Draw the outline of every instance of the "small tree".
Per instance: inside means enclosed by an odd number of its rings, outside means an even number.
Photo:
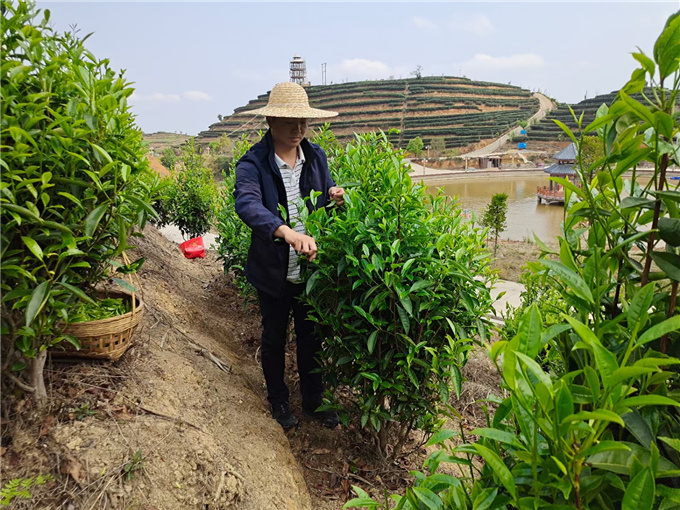
[[[589,184],[592,180],[594,172],[598,169],[600,160],[604,157],[604,150],[603,145],[597,136],[585,136],[579,140],[579,144],[581,159],[580,163],[583,173]]]
[[[419,157],[422,153],[424,147],[424,143],[420,137],[417,137],[410,140],[407,146],[406,150],[414,155],[414,156]]]
[[[421,65],[417,65],[416,67],[410,74],[414,76],[418,79],[420,79],[422,76],[422,69],[423,69]]]
[[[444,153],[446,149],[446,145],[445,141],[443,137],[436,137],[431,139],[430,144],[430,148],[434,153],[436,157],[440,156]]]
[[[485,211],[482,221],[482,225],[489,228],[494,240],[494,256],[496,256],[497,248],[497,243],[499,235],[507,228],[507,201],[508,195],[503,193],[493,195],[492,199]]]
[[[175,225],[179,228],[184,237],[194,237],[202,235],[209,230],[214,219],[217,194],[217,188],[212,176],[212,172],[205,165],[203,156],[199,154],[192,138],[186,144],[179,159],[180,168],[173,170],[172,181],[168,188],[167,196],[162,205],[164,221]]]
[[[173,169],[178,158],[177,157],[174,150],[169,147],[164,150],[160,160],[164,167],[170,170]]]

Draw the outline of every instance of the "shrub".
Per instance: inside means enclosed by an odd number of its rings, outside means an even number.
[[[563,309],[556,324],[545,324],[537,302],[524,309],[515,336],[488,346],[488,352],[502,376],[507,395],[486,427],[472,431],[481,440],[434,453],[425,465],[430,474],[418,473],[416,482],[399,501],[398,508],[421,508],[419,500],[434,508],[485,508],[676,509],[680,496],[676,481],[680,470],[680,379],[679,375],[680,319],[676,306],[680,273],[680,228],[680,191],[667,189],[667,169],[670,162],[678,163],[677,140],[680,128],[675,120],[680,82],[678,51],[680,44],[680,12],[670,17],[654,48],[654,60],[639,52],[632,55],[643,67],[636,69],[609,109],[602,105],[591,125],[585,126],[574,116],[581,140],[563,125],[566,135],[580,147],[577,168],[582,188],[560,178],[552,178],[565,186],[565,214],[558,261],[541,257],[534,270],[561,298]],[[471,479],[450,478],[435,473],[441,461],[468,464],[472,455],[483,458],[483,469],[470,468]],[[602,156],[590,165],[584,165],[583,136],[595,131],[602,146]],[[549,373],[535,361],[548,345],[556,353],[560,363]],[[654,174],[648,183],[638,183],[635,167],[645,159],[654,165]],[[648,79],[654,89],[642,104],[629,95],[641,92]],[[361,494],[346,506],[382,506]],[[631,181],[624,182],[623,175],[631,170]],[[443,440],[451,433],[443,433],[432,442]],[[658,238],[666,243],[662,251]]]
[[[506,303],[506,311],[503,315],[505,324],[500,333],[502,339],[510,341],[519,331],[519,321],[526,308],[536,303],[547,327],[561,322],[561,314],[567,312],[567,307],[564,303],[558,290],[551,286],[549,277],[541,272],[541,263],[534,261],[527,263],[520,276],[520,282],[524,287],[520,295],[520,306],[516,308]]]
[[[311,213],[306,222],[307,231],[318,242],[318,258],[306,268],[307,293],[305,298],[313,310],[313,317],[326,344],[322,354],[323,369],[330,389],[346,388],[362,429],[373,435],[382,453],[397,456],[410,431],[415,427],[432,433],[439,425],[439,412],[448,401],[450,384],[459,395],[461,385],[460,366],[464,365],[472,336],[485,337],[486,327],[483,317],[490,309],[491,302],[485,279],[489,277],[488,264],[482,248],[484,233],[463,220],[456,201],[440,194],[436,198],[427,194],[424,187],[412,183],[403,160],[403,153],[392,149],[385,134],[360,135],[334,162],[339,184],[347,187],[344,207],[329,213],[323,209]],[[350,417],[343,412],[345,423]]]
[[[164,167],[170,170],[173,170],[178,159],[173,148],[167,147],[163,152],[161,156],[160,160]]]
[[[25,361],[14,357],[15,349],[32,362],[31,386],[27,386],[13,376],[14,380],[40,397],[46,396],[42,372],[47,347],[65,340],[78,344],[74,338],[60,334],[59,322],[69,320],[69,311],[78,300],[92,301],[85,292],[108,275],[111,260],[129,248],[128,238],[136,227],[142,228],[150,215],[155,214],[150,205],[157,193],[158,179],[148,168],[141,132],[135,125],[127,101],[133,90],[123,76],[109,68],[108,60],[97,60],[72,33],[58,34],[48,26],[49,10],[40,21],[33,3],[1,1],[3,60],[0,79],[2,90],[0,132],[2,151],[1,201],[2,237],[2,325],[3,359],[14,361],[13,369],[22,370]]]
[[[215,209],[218,196],[217,187],[213,179],[212,172],[205,165],[203,157],[198,151],[192,138],[183,146],[179,159],[179,167],[172,170],[172,179],[167,187],[166,196],[163,201],[162,208],[163,223],[175,224],[180,230],[183,236],[191,238],[200,236],[209,231],[215,218]]]
[[[443,137],[436,137],[431,139],[430,143],[430,147],[436,157],[439,157],[446,150],[446,146],[445,141]]]
[[[672,430],[645,419],[645,409],[678,404],[679,398],[654,394],[630,395],[651,383],[664,385],[672,375],[661,366],[680,363],[679,359],[660,356],[643,347],[645,342],[659,336],[672,325],[668,320],[663,328],[651,328],[639,336],[635,333],[648,321],[646,316],[636,313],[627,330],[630,335],[625,347],[630,356],[622,359],[601,344],[601,340],[584,324],[570,317],[559,327],[583,344],[582,353],[589,361],[587,369],[564,372],[555,377],[543,370],[534,360],[546,338],[554,336],[556,329],[544,330],[537,305],[533,304],[525,312],[517,335],[509,342],[497,342],[488,350],[497,367],[509,396],[498,401],[498,409],[486,427],[470,431],[481,438],[477,442],[455,446],[446,442],[454,432],[442,431],[429,442],[445,448],[434,453],[423,463],[428,474],[416,472],[416,482],[399,501],[397,508],[420,509],[420,501],[429,500],[430,508],[457,509],[480,508],[483,500],[488,508],[534,508],[538,507],[592,509],[673,508],[680,491],[667,485],[680,470],[668,457],[670,453],[677,457],[680,445]],[[470,478],[460,479],[436,472],[443,462],[469,466]],[[365,496],[347,503],[346,507],[365,506],[382,507]],[[621,439],[622,427],[633,429],[635,437]],[[472,466],[472,456],[479,456],[485,463],[481,469]],[[641,300],[651,297],[651,288],[637,296]]]
[[[234,207],[235,201],[233,193],[235,186],[235,175],[234,168],[239,159],[250,149],[251,145],[246,134],[243,134],[241,139],[235,143],[229,168],[225,171],[216,210],[216,224],[218,232],[217,242],[218,260],[222,260],[225,274],[232,273],[243,297],[248,298],[255,295],[255,290],[245,277],[245,266],[250,245],[251,235],[251,230],[237,215]]]
[[[319,127],[317,131],[314,131],[312,136],[310,139],[311,142],[320,145],[327,155],[329,162],[333,161],[335,157],[339,156],[343,152],[343,148],[337,139],[334,133],[330,129],[329,123],[325,123]]]
[[[219,155],[214,158],[213,163],[213,167],[215,172],[219,174],[224,176],[226,173],[230,171],[232,163],[232,157],[223,155]]]

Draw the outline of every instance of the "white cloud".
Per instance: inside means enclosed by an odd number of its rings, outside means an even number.
[[[188,91],[183,93],[183,97],[190,100],[195,101],[212,101],[212,97],[207,93],[200,91]]]
[[[130,97],[131,102],[138,103],[148,102],[149,103],[162,103],[179,102],[182,98],[176,94],[167,94],[158,92],[146,95],[137,94],[137,92],[133,92],[133,93]]]
[[[437,24],[433,21],[427,18],[420,16],[416,16],[412,18],[412,22],[416,29],[428,30],[435,31],[439,28]]]
[[[546,65],[543,57],[537,54],[528,53],[526,54],[519,54],[502,57],[496,57],[484,54],[476,54],[474,57],[463,64],[463,68],[467,70],[533,70],[542,68]]]
[[[454,19],[447,23],[448,28],[455,31],[462,31],[479,36],[484,36],[494,32],[495,28],[489,18],[482,14],[475,14],[467,18],[461,19]]]

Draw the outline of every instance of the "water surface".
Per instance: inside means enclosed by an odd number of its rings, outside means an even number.
[[[560,204],[538,204],[536,196],[536,190],[538,186],[547,186],[549,181],[547,176],[518,176],[478,177],[473,177],[462,179],[445,185],[428,187],[428,191],[434,193],[438,187],[442,188],[447,195],[458,196],[462,208],[473,211],[479,224],[485,210],[494,194],[503,193],[508,195],[507,229],[501,234],[500,238],[520,241],[528,239],[533,241],[533,232],[543,241],[552,243],[560,233],[560,227],[563,217],[564,207]]]

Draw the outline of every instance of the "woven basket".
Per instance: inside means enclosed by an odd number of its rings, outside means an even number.
[[[131,311],[119,316],[103,319],[69,324],[62,333],[74,336],[80,341],[81,349],[77,350],[74,346],[65,341],[60,344],[66,350],[51,350],[52,355],[56,357],[78,357],[114,360],[118,359],[132,344],[132,336],[143,315],[143,303],[138,296],[120,291],[111,291],[107,293],[107,297],[119,298],[135,300],[136,305]]]

